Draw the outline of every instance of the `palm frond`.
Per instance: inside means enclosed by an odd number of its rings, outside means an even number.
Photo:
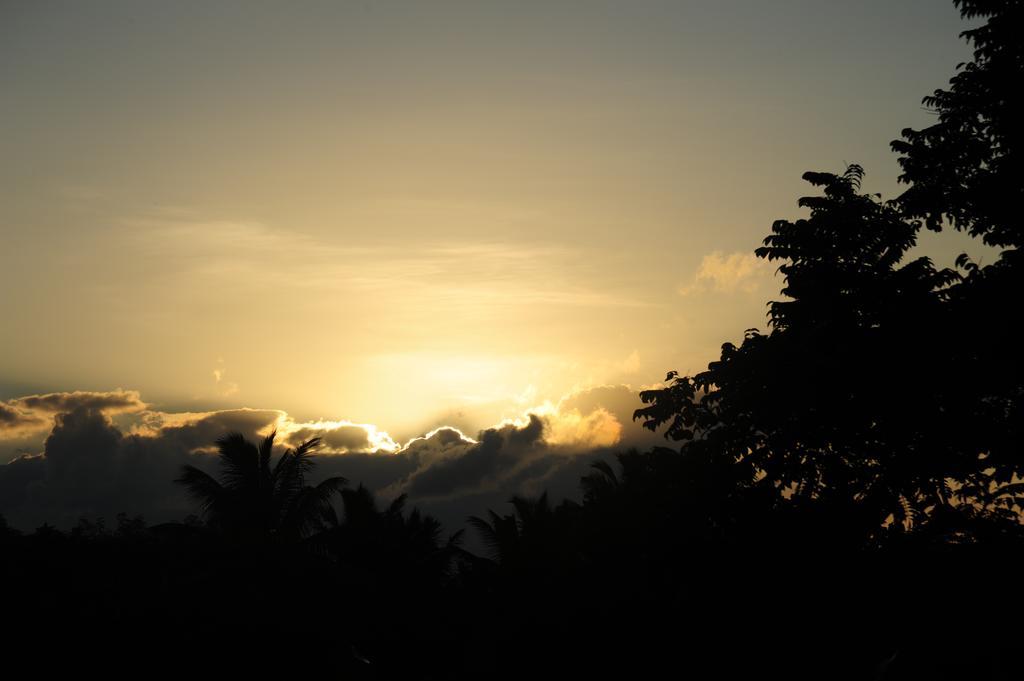
[[[349,483],[345,478],[338,476],[324,480],[315,487],[305,487],[296,494],[286,510],[281,523],[281,528],[285,533],[290,532],[303,536],[316,529],[323,523],[326,509],[331,508],[330,501],[331,496],[341,491]]]
[[[280,488],[293,491],[302,488],[305,484],[305,476],[316,466],[311,452],[321,443],[321,438],[315,437],[303,442],[294,449],[286,452],[282,457],[283,461],[279,461],[280,471],[276,478],[276,486]]]
[[[247,440],[241,433],[234,432],[226,435],[216,441],[222,472],[221,478],[225,487],[230,488],[255,488],[258,484],[259,462],[259,455],[257,447]]]
[[[497,529],[490,523],[486,520],[477,516],[470,516],[467,520],[468,524],[476,530],[482,541],[491,553],[490,557],[496,561],[500,561],[501,555],[501,543],[499,539]]]
[[[377,522],[379,515],[373,494],[361,484],[356,489],[345,489],[340,492],[343,504],[346,525],[363,525]]]
[[[388,515],[393,517],[396,516],[401,517],[407,500],[407,494],[403,494],[392,501],[387,511]],[[418,512],[415,511],[418,517]]]
[[[447,551],[461,546],[465,529],[460,529],[448,537],[445,548]]]
[[[189,496],[198,501],[203,512],[206,513],[213,509],[225,498],[226,490],[221,484],[207,473],[192,465],[183,465],[181,475],[173,481],[184,486]]]
[[[310,453],[321,442],[321,438],[312,438],[300,444],[293,450],[286,451],[278,461],[271,476],[271,486],[279,497],[287,498],[299,492],[305,485],[305,477],[315,466],[314,460]]]
[[[318,493],[328,494],[328,495],[339,492],[349,484],[349,480],[341,476],[335,476],[324,480],[315,487]]]
[[[488,511],[489,521],[473,516],[468,519],[469,524],[477,530],[482,540],[491,552],[492,559],[500,563],[506,562],[517,548],[520,538],[519,525],[515,516],[501,516],[489,509]]]
[[[607,461],[599,460],[590,464],[590,466],[603,474],[612,485],[617,486],[619,481],[615,472]]]
[[[259,477],[261,484],[268,483],[271,479],[270,463],[272,456],[273,447],[276,434],[276,429],[264,438],[259,447]]]
[[[200,502],[204,514],[215,517],[222,529],[266,537],[285,536],[293,539],[303,537],[325,526],[338,527],[338,518],[330,502],[331,496],[347,486],[347,480],[339,476],[330,478],[313,487],[305,485],[306,474],[315,468],[311,452],[320,442],[320,438],[311,438],[292,450],[286,451],[274,464],[273,451],[276,434],[274,430],[257,445],[247,441],[239,432],[228,433],[216,441],[221,469],[219,480],[192,466],[185,466],[177,482],[187,487],[189,495]]]

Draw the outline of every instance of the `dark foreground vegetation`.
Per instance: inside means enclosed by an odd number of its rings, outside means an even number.
[[[653,677],[791,679],[1024,679],[1023,637],[1024,379],[1020,338],[1022,278],[1021,85],[1024,81],[1023,3],[1015,0],[961,0],[955,4],[981,27],[966,33],[977,51],[944,90],[925,100],[937,121],[894,142],[908,190],[892,203],[861,192],[863,168],[804,175],[820,192],[800,201],[809,218],[776,222],[757,254],[781,266],[785,299],[771,304],[769,333],[750,330],[697,376],[669,375],[663,388],[644,392],[635,417],[676,444],[597,464],[581,482],[582,503],[516,498],[508,516],[489,511],[469,522],[488,550],[482,556],[469,553],[433,519],[406,508],[402,499],[383,506],[365,488],[338,478],[307,486],[316,440],[275,458],[272,437],[255,445],[234,434],[220,439],[220,476],[187,467],[179,480],[195,498],[202,518],[155,526],[123,515],[111,529],[85,521],[68,534],[45,526],[27,535],[0,526],[5,658],[27,661],[35,675],[90,670],[119,675],[187,674],[199,678],[248,674],[378,679]],[[920,229],[960,229],[1003,253],[984,267],[962,256],[951,270],[910,254]]]

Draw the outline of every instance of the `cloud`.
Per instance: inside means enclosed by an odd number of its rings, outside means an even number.
[[[178,476],[181,464],[194,463],[209,467],[211,443],[226,432],[238,431],[253,439],[275,425],[284,412],[273,410],[233,410],[203,414],[169,415],[155,413],[139,414],[144,424],[127,432],[113,422],[101,402],[74,405],[70,411],[56,414],[53,425],[40,454],[21,456],[0,468],[0,511],[16,526],[31,528],[45,522],[61,527],[71,526],[82,516],[114,517],[118,512],[142,513],[152,520],[181,519],[193,510],[179,487],[171,482]]]
[[[56,415],[84,409],[110,414],[128,413],[144,411],[147,407],[137,391],[118,390],[103,392],[82,391],[60,392],[20,397],[0,402],[0,437],[13,438],[45,430],[52,426]]]
[[[718,250],[704,256],[696,274],[690,283],[679,288],[679,294],[685,296],[700,293],[712,292],[729,294],[738,292],[749,294],[755,293],[772,278],[772,271],[769,263],[757,257],[753,253],[737,252],[726,255]]]
[[[499,505],[515,494],[537,494],[547,488],[560,495],[573,494],[590,461],[620,449],[653,443],[652,435],[631,421],[631,414],[639,404],[635,390],[622,385],[579,389],[557,401],[528,409],[518,418],[504,421],[471,437],[453,426],[440,427],[400,444],[377,426],[341,420],[301,422],[279,409],[237,409],[196,413],[171,413],[149,410],[136,392],[68,393],[29,396],[2,402],[4,423],[39,418],[51,429],[38,447],[0,467],[0,510],[14,526],[30,529],[46,522],[66,528],[83,516],[113,517],[117,512],[141,513],[151,522],[179,520],[196,510],[173,480],[186,462],[216,473],[215,440],[233,430],[255,440],[276,429],[281,447],[292,447],[315,436],[321,438],[316,478],[340,475],[370,488],[385,498],[404,494],[457,529],[468,515],[482,513],[485,505]]]
[[[173,477],[173,461],[164,457],[136,457],[131,436],[127,437],[102,412],[79,406],[70,412],[58,414],[41,455],[19,457],[0,469],[0,510],[16,526],[33,527],[45,522],[62,527],[72,525],[78,517],[95,515],[111,517],[121,510],[143,509],[150,513],[162,505],[160,497],[173,492],[169,485],[156,484],[158,478]]]
[[[398,252],[387,246],[369,247],[323,239],[304,233],[255,222],[198,219],[194,216],[126,218],[120,228],[137,250],[176,263],[175,275],[182,278],[181,285],[215,287],[222,292],[254,279],[275,290],[301,290],[346,291],[376,296],[398,293],[415,308],[429,301],[435,309],[439,302],[450,308],[486,311],[515,305],[536,306],[648,307],[648,302],[609,289],[581,286],[571,272],[591,270],[596,266],[579,257],[578,249],[552,245],[499,242],[425,242]]]
[[[359,424],[346,421],[322,421],[306,423],[296,423],[285,421],[281,424],[281,431],[288,445],[294,447],[307,440],[317,437],[322,441],[318,451],[322,454],[340,455],[352,453],[395,452],[401,448],[387,433],[370,424]]]
[[[111,392],[86,392],[82,391],[54,393],[17,398],[8,402],[19,403],[28,409],[44,411],[51,413],[66,412],[81,408],[109,413],[116,413],[138,411],[146,408],[146,404],[142,401],[138,392],[119,389]]]
[[[217,366],[211,371],[219,397],[229,397],[239,392],[239,385],[235,382],[226,380],[227,370],[224,365],[224,360],[218,357]]]
[[[5,402],[0,402],[0,431],[31,430],[47,424],[47,420],[36,413],[25,411]]]
[[[402,491],[419,500],[468,498],[497,494],[501,502],[513,494],[537,494],[558,477],[572,481],[571,486],[562,485],[562,494],[574,491],[579,479],[595,456],[633,447],[642,448],[664,443],[661,438],[633,422],[632,413],[640,404],[636,390],[624,385],[605,385],[574,391],[554,404],[547,403],[527,410],[524,418],[506,422],[481,432],[473,442],[457,431],[440,429],[426,439],[409,443],[398,454],[415,454],[420,465],[414,473],[394,486],[394,492]]]
[[[577,410],[563,412],[548,420],[549,429],[546,440],[551,444],[562,445],[569,445],[584,449],[615,446],[622,440],[623,426],[615,416],[602,407],[584,415]]]
[[[528,464],[543,447],[544,422],[539,416],[531,414],[525,424],[507,424],[499,428],[488,429],[480,433],[478,441],[466,446],[461,442],[446,444],[442,447],[450,447],[454,444],[459,450],[457,455],[440,456],[429,462],[410,477],[403,487],[412,498],[447,497],[456,493],[475,492],[485,488],[493,488],[513,475],[517,470]]]
[[[579,420],[589,425],[585,427],[574,426],[578,433],[576,447],[616,446],[623,448],[644,448],[664,443],[662,437],[645,429],[632,418],[635,410],[642,406],[638,396],[638,390],[625,384],[595,386],[576,390],[563,397],[555,408],[555,420],[563,423],[552,426],[552,430],[569,427]],[[560,439],[553,431],[553,438]],[[613,431],[618,435],[613,438]]]
[[[262,437],[277,427],[280,422],[288,421],[285,411],[242,408],[202,413],[171,414],[158,412],[152,412],[143,415],[146,421],[144,426],[133,429],[132,434],[141,440],[149,439],[170,442],[187,452],[212,450],[214,441],[226,432],[239,432],[251,439]]]

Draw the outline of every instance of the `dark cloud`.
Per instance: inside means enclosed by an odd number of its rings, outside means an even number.
[[[23,411],[11,403],[0,402],[0,432],[12,432],[16,430],[27,430],[36,429],[46,425],[49,421],[36,413]]]
[[[513,509],[509,502],[514,495],[535,497],[546,491],[554,504],[563,499],[581,500],[580,478],[591,471],[590,464],[599,459],[613,461],[614,450],[603,449],[574,455],[548,454],[539,456],[497,485],[486,489],[468,490],[460,494],[444,497],[429,497],[413,498],[413,503],[423,511],[437,517],[449,533],[466,528],[467,517],[485,515],[488,508],[500,514],[512,513]],[[486,550],[476,532],[467,531],[463,538],[465,549],[482,554]]]
[[[9,522],[16,526],[26,526],[13,516],[12,512],[31,507],[30,503],[32,491],[46,476],[46,460],[41,456],[32,456],[26,455],[15,459],[0,468],[0,513],[4,514]]]
[[[160,416],[153,424],[158,430],[155,439],[164,441],[176,448],[191,452],[200,449],[210,449],[217,439],[228,432],[239,432],[251,439],[256,439],[264,432],[268,430],[284,416],[284,412],[277,410],[235,409],[205,414],[177,423]]]
[[[5,403],[0,402],[0,428],[12,426],[18,423],[23,417],[21,413]]]
[[[30,529],[46,522],[65,528],[84,516],[101,516],[111,519],[119,512],[141,513],[151,522],[179,520],[196,510],[173,480],[186,462],[216,474],[214,441],[234,430],[253,440],[279,426],[281,447],[293,446],[310,437],[321,437],[324,444],[317,456],[316,480],[337,474],[375,490],[384,499],[407,493],[411,502],[438,516],[453,531],[463,525],[466,516],[501,506],[513,495],[536,495],[547,489],[553,498],[577,495],[579,478],[597,456],[611,457],[607,434],[619,431],[618,424],[637,404],[634,392],[618,385],[574,393],[561,402],[557,409],[481,431],[473,440],[454,428],[441,427],[400,447],[375,427],[343,422],[295,423],[280,410],[235,409],[203,414],[169,414],[147,411],[136,393],[56,393],[0,402],[9,421],[8,411],[66,409],[49,416],[52,426],[39,454],[21,455],[0,468],[0,510],[15,527]],[[633,445],[625,438],[610,445]],[[110,414],[129,414],[114,421]],[[8,434],[3,441],[16,442]]]
[[[141,399],[137,391],[116,390],[108,392],[89,392],[81,391],[54,393],[22,397],[12,401],[19,403],[29,410],[38,410],[53,413],[65,413],[79,408],[105,412],[126,411],[135,411],[144,409],[146,405]]]
[[[41,455],[20,457],[0,468],[0,510],[12,525],[29,528],[48,522],[59,527],[71,526],[82,516],[99,516],[111,519],[119,512],[141,513],[153,521],[180,519],[194,510],[179,487],[172,482],[184,463],[198,463],[212,470],[212,457],[204,453],[225,432],[237,430],[252,438],[279,419],[281,412],[268,410],[234,410],[201,415],[184,422],[161,427],[149,434],[124,434],[104,410],[110,403],[94,402],[99,408],[77,406],[69,412],[57,414]]]
[[[543,445],[544,424],[539,416],[530,415],[528,423],[523,426],[509,425],[481,432],[477,443],[465,449],[460,456],[443,458],[425,467],[412,476],[405,489],[412,498],[443,496],[449,496],[457,492],[475,491],[485,485],[495,485],[530,460]]]
[[[53,429],[45,441],[43,455],[22,457],[0,468],[0,510],[14,525],[30,528],[45,522],[61,527],[69,526],[82,516],[100,516],[111,518],[121,511],[159,513],[171,509],[184,509],[184,500],[169,482],[175,476],[175,467],[188,459],[186,452],[179,452],[177,457],[146,455],[143,438],[124,435],[102,411],[79,407],[70,412],[57,415]]]
[[[6,438],[24,432],[44,429],[53,423],[54,415],[84,409],[107,413],[139,412],[145,409],[147,405],[142,401],[137,391],[116,390],[105,392],[96,392],[82,391],[53,393],[20,397],[0,402],[0,431]]]
[[[344,425],[328,430],[312,428],[303,428],[292,433],[288,436],[287,443],[291,446],[296,446],[302,442],[315,437],[320,437],[322,447],[326,450],[334,453],[365,452],[373,449],[369,432],[365,426],[354,425]]]
[[[354,485],[361,484],[375,491],[382,491],[407,478],[416,471],[419,463],[416,457],[408,454],[373,453],[355,453],[351,454],[316,457],[317,466],[316,474],[319,479],[334,476],[343,476]]]

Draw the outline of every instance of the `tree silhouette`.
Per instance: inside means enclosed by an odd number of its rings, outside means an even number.
[[[1020,39],[1019,28],[1024,22],[1024,5],[1018,0],[954,0],[964,19],[985,18],[985,24],[960,34],[974,46],[973,61],[958,66],[958,72],[951,80],[948,90],[937,90],[922,103],[937,115],[938,122],[921,130],[905,129],[891,147],[901,155],[902,181],[911,185],[898,201],[906,216],[923,218],[929,229],[940,230],[947,218],[954,228],[982,238],[988,245],[1018,249],[1005,252],[1004,257],[1019,258],[1019,248],[1024,245],[1024,233],[1018,212],[1024,201],[1024,184],[1021,180],[1022,124],[1024,113],[1020,83],[1024,81],[1024,44]]]
[[[379,509],[372,492],[360,484],[357,488],[341,490],[343,514],[340,518],[332,505],[324,509],[325,530],[314,539],[315,548],[351,568],[362,570],[378,579],[401,583],[405,586],[427,582],[437,586],[446,575],[454,552],[460,543],[462,532],[457,532],[442,542],[442,524],[434,517],[423,514],[415,508],[405,513],[406,495],[397,496],[383,511]]]
[[[307,544],[314,553],[329,560],[337,583],[346,586],[345,608],[353,615],[342,619],[338,636],[349,644],[343,655],[351,658],[356,672],[371,673],[370,678],[422,678],[439,672],[452,662],[438,642],[446,640],[447,628],[443,615],[450,606],[450,598],[445,591],[451,579],[453,559],[459,551],[461,531],[443,540],[440,521],[414,508],[407,512],[405,495],[399,496],[381,510],[370,490],[361,485],[340,491],[342,511],[340,515],[333,506],[324,509],[325,529],[311,538]],[[425,613],[433,618],[431,631],[424,631],[420,624]]]
[[[564,500],[556,506],[552,506],[545,491],[537,498],[514,496],[508,501],[513,507],[513,513],[502,516],[489,509],[487,519],[476,516],[468,517],[468,522],[477,532],[490,554],[492,560],[506,570],[523,572],[546,573],[569,570],[578,557],[574,539],[578,529],[578,517],[579,505],[569,500]]]
[[[325,514],[330,507],[330,498],[348,484],[344,477],[331,477],[314,486],[306,485],[306,477],[315,466],[310,452],[320,443],[319,437],[304,441],[296,448],[287,450],[271,465],[276,431],[269,434],[258,446],[248,441],[239,433],[228,434],[216,441],[221,472],[219,481],[193,465],[183,465],[181,476],[175,481],[185,486],[189,494],[200,503],[203,514],[211,526],[230,534],[259,539],[295,540],[309,535],[322,527]]]
[[[903,217],[897,205],[860,192],[863,170],[853,164],[843,174],[805,173],[804,179],[823,190],[823,196],[804,197],[798,204],[811,210],[808,219],[776,221],[757,256],[781,263],[786,300],[770,303],[770,335],[748,329],[741,345],[724,344],[720,359],[694,377],[668,373],[665,387],[640,393],[647,406],[634,413],[651,430],[666,426],[666,437],[683,442],[683,455],[717,456],[738,468],[749,485],[775,497],[775,506],[790,511],[798,507],[831,508],[841,517],[869,515],[863,539],[870,544],[912,528],[923,531],[930,523],[938,541],[965,541],[965,527],[981,520],[1010,521],[1015,498],[1010,487],[996,503],[986,495],[1022,470],[1020,462],[992,455],[999,447],[987,447],[985,429],[995,424],[994,410],[967,381],[951,380],[946,370],[951,350],[935,332],[958,322],[950,291],[960,277],[951,270],[937,270],[926,257],[903,262],[920,225]]]
[[[1024,181],[1021,173],[1024,108],[1020,83],[1024,81],[1024,47],[1017,28],[1024,20],[1024,4],[1016,0],[955,0],[964,18],[985,20],[983,24],[960,34],[974,46],[973,61],[960,65],[948,88],[923,99],[925,106],[937,115],[936,123],[921,130],[905,129],[901,140],[892,142],[903,171],[901,181],[910,185],[896,202],[908,217],[923,219],[930,229],[939,230],[948,224],[1003,250],[996,261],[984,267],[961,254],[956,263],[963,273],[947,293],[950,311],[944,331],[948,339],[946,363],[963,397],[964,410],[949,417],[961,421],[964,434],[971,437],[993,471],[993,481],[978,475],[964,486],[967,494],[985,505],[1000,507],[1009,518],[1016,504],[1016,484],[1021,471],[1020,454],[1024,442],[1024,355],[1020,351],[1019,330],[1024,324],[1020,295],[1024,287],[1024,233],[1019,212],[1024,199]]]

